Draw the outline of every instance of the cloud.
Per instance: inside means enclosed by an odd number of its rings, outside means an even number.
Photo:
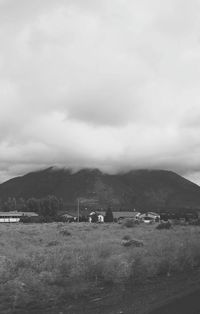
[[[24,172],[52,165],[78,168],[87,166],[96,167],[112,172],[124,169],[137,168],[156,168],[171,169],[200,183],[197,175],[200,171],[200,131],[198,123],[200,115],[200,95],[199,90],[200,72],[199,1],[195,0],[190,1],[170,0],[162,4],[157,0],[104,0],[100,1],[60,0],[34,0],[5,0],[0,2],[0,165],[1,181]]]

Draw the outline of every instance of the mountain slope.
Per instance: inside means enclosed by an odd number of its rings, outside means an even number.
[[[149,209],[168,209],[183,208],[187,209],[200,208],[200,187],[171,171],[157,170],[139,170],[116,174],[115,175],[105,174],[96,169],[84,169],[74,173],[70,170],[49,168],[44,170],[30,173],[24,176],[15,178],[0,184],[0,198],[5,199],[9,197],[23,198],[27,199],[31,197],[35,197],[40,198],[49,195],[54,195],[64,200],[64,202],[70,206],[75,206],[77,198],[81,198],[81,206],[87,206],[106,207],[110,204],[113,208],[120,209],[131,209],[135,208],[140,210]]]

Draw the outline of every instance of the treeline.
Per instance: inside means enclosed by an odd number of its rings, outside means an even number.
[[[53,195],[49,195],[49,196],[41,198],[35,198],[33,197],[26,200],[22,198],[17,199],[13,197],[10,197],[4,201],[0,200],[0,207],[1,211],[6,211],[4,212],[13,211],[34,212],[41,216],[47,217],[46,216],[54,217],[58,215],[58,213],[63,211],[64,205],[63,200],[58,198],[57,197]]]

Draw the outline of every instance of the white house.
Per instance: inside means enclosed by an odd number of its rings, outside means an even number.
[[[98,221],[99,223],[103,223],[104,221],[104,215],[100,214],[96,214],[98,215]]]
[[[89,216],[89,221],[90,223],[93,222],[103,223],[104,222],[104,218],[105,212],[98,212],[94,211],[90,213]]]
[[[140,214],[139,219],[140,219],[144,222],[146,223],[155,222],[159,222],[160,220],[160,215],[158,213],[152,212],[146,212],[148,213]]]

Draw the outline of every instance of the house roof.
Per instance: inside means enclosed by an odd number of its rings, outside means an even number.
[[[67,213],[63,213],[65,214],[62,214],[62,217],[69,218],[73,218],[77,216]]]
[[[8,212],[0,212],[0,217],[5,217],[3,216],[12,217],[27,216],[29,217],[38,216],[38,214],[34,212],[22,212],[14,211],[10,211]]]
[[[122,218],[134,218],[139,214],[141,213],[137,212],[123,211],[122,211],[113,211],[112,214],[113,212],[113,217],[117,219]],[[102,214],[104,217],[106,213],[105,211],[100,211],[96,213],[98,214]]]
[[[147,212],[142,214],[141,213],[140,218],[148,217],[153,218],[159,217],[161,216],[157,213],[151,212]]]

